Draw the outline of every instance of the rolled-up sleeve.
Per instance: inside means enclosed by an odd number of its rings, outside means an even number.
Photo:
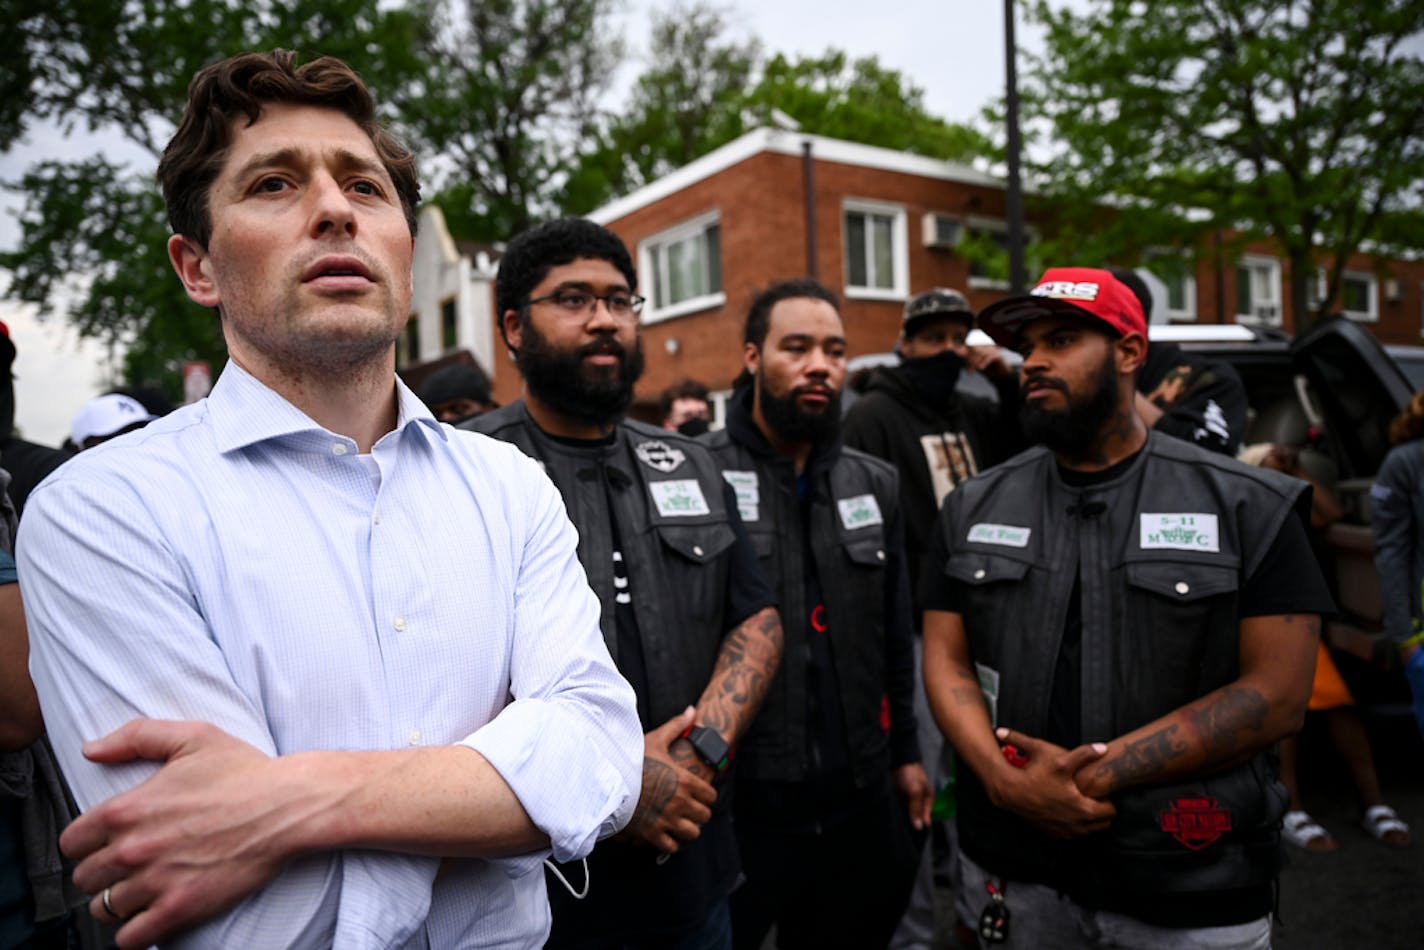
[[[643,740],[632,689],[615,667],[599,630],[600,607],[577,557],[577,536],[555,487],[530,462],[531,518],[515,582],[510,681],[512,701],[500,714],[463,741],[489,761],[511,787],[535,825],[549,836],[554,857],[562,862],[587,856],[598,840],[619,831],[631,817],[641,786]],[[536,868],[543,855],[531,855],[505,861],[506,872],[516,876]]]

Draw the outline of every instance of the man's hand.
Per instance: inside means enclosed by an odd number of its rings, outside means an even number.
[[[1046,741],[1000,727],[995,733],[999,741],[1016,747],[1028,760],[1021,768],[1009,765],[994,770],[993,781],[985,784],[991,799],[996,806],[1012,811],[1029,821],[1049,835],[1058,838],[1074,838],[1105,830],[1116,813],[1112,804],[1085,795],[1075,783],[1074,776],[1082,767],[1099,758],[1107,751],[1107,745],[1096,743],[1067,750]]]
[[[918,831],[927,828],[930,822],[934,795],[934,791],[924,770],[920,763],[909,763],[893,769],[893,778],[897,790],[905,801],[912,826]]]
[[[274,878],[287,856],[276,844],[300,817],[280,812],[268,767],[275,761],[259,750],[207,723],[135,719],[106,737],[85,745],[84,756],[95,762],[114,764],[139,759],[166,761],[166,765],[144,783],[85,812],[64,831],[59,842],[64,853],[80,862],[72,875],[77,887],[94,896],[89,910],[101,922],[125,921],[116,936],[120,948],[144,947],[224,911]],[[102,903],[107,888],[111,914]]]
[[[1000,348],[994,345],[968,347],[965,362],[970,369],[981,373],[992,379],[997,379],[1013,373]]]
[[[670,748],[694,722],[696,711],[690,707],[645,736],[645,753],[641,794],[632,818],[621,836],[642,841],[665,853],[678,852],[681,841],[692,841],[700,835],[701,826],[711,818],[711,808],[717,797],[715,788],[678,761]]]

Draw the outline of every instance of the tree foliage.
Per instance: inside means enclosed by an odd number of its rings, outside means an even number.
[[[430,152],[441,156],[432,166],[441,207],[452,233],[471,239],[504,240],[554,210],[556,194],[579,146],[589,132],[596,100],[602,95],[621,57],[621,43],[607,23],[613,0],[438,0],[434,8],[434,26],[421,52],[428,66],[418,91],[404,109],[405,128]]]
[[[1418,247],[1424,239],[1420,205],[1424,168],[1424,64],[1405,42],[1424,31],[1424,5],[1416,0],[1155,0],[1093,0],[1085,7],[1057,9],[1047,0],[1035,0],[1030,15],[1046,28],[1046,52],[1030,62],[1022,97],[1025,121],[1038,143],[1030,169],[1063,217],[1057,243],[1083,262],[1120,259],[1156,246],[1203,247],[1210,233],[1232,231],[1243,241],[1267,236],[1280,244],[1291,264],[1291,305],[1298,329],[1308,326],[1306,281],[1323,265],[1328,289],[1316,316],[1331,309],[1340,292],[1346,259],[1366,242]],[[1104,215],[1105,205],[1122,212]]]
[[[565,206],[576,212],[588,211],[610,198],[631,191],[757,127],[774,125],[774,111],[792,117],[805,132],[952,160],[967,160],[989,152],[989,141],[969,128],[932,116],[924,106],[924,91],[897,71],[883,67],[874,56],[855,59],[836,49],[811,57],[763,56],[759,42],[733,38],[726,16],[715,7],[695,3],[655,16],[648,66],[637,81],[627,109],[605,120],[595,145],[583,152],[565,194]]]
[[[18,248],[0,255],[0,267],[10,272],[7,295],[38,305],[41,316],[63,315],[85,335],[125,349],[125,381],[160,388],[177,398],[183,360],[206,359],[218,366],[225,354],[215,315],[188,300],[169,266],[164,245],[170,230],[152,174],[194,74],[200,67],[242,49],[297,48],[342,56],[378,88],[399,86],[415,70],[412,48],[423,27],[419,9],[385,9],[375,0],[300,0],[296,2],[193,0],[182,5],[154,0],[7,0],[18,8],[0,46],[15,54],[0,75],[0,150],[11,148],[32,122],[51,122],[67,132],[82,130],[122,136],[150,159],[131,168],[97,155],[41,163],[5,186],[23,197]]]

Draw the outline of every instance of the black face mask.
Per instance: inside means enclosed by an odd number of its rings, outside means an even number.
[[[708,420],[700,417],[693,417],[684,421],[677,426],[677,431],[684,435],[691,437],[696,437],[708,432],[710,427]]]
[[[954,392],[959,377],[965,365],[964,359],[953,350],[946,350],[934,356],[902,360],[901,368],[915,390],[932,404],[943,404]]]

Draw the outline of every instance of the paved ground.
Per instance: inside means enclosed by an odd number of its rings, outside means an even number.
[[[1339,841],[1339,850],[1328,854],[1309,853],[1287,846],[1287,864],[1281,876],[1281,901],[1274,941],[1275,950],[1340,950],[1345,947],[1372,950],[1421,950],[1424,946],[1424,747],[1411,718],[1397,716],[1368,722],[1385,798],[1412,827],[1414,842],[1407,848],[1392,848],[1375,841],[1359,827],[1360,811],[1341,765],[1330,748],[1320,724],[1309,722],[1303,736],[1301,775],[1306,808]],[[939,948],[951,948],[949,892],[942,889],[938,909]]]

